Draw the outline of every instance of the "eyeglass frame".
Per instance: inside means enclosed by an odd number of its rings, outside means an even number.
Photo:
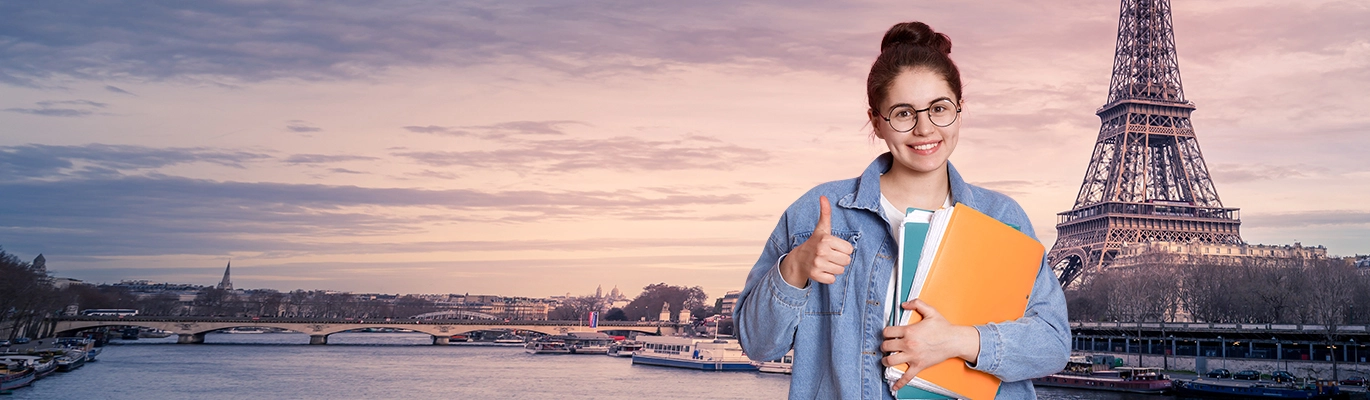
[[[893,127],[891,118],[885,116],[877,111],[875,114],[886,121],[888,126],[897,132],[903,133],[910,132],[917,127],[919,113],[926,113],[936,104],[943,101],[953,103],[956,113],[956,117],[950,122],[945,125],[939,125],[931,120],[930,112],[928,115],[929,122],[938,127],[947,127],[955,123],[959,118],[959,113],[962,112],[962,108],[949,98],[943,97],[929,103],[927,108],[921,109],[916,109],[911,105],[904,103],[898,104],[891,106],[888,112],[892,114],[893,110],[902,107],[912,108],[914,113],[914,124],[906,130],[899,130]]]

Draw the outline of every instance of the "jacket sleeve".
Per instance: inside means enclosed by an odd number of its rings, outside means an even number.
[[[794,339],[811,286],[796,288],[785,281],[779,272],[779,262],[790,251],[786,219],[784,215],[770,237],[760,257],[752,269],[734,307],[734,318],[740,343],[745,353],[753,360],[766,361],[782,358],[793,346]]]
[[[1037,275],[1024,316],[1018,320],[974,326],[980,332],[980,350],[976,364],[973,368],[996,376],[1007,383],[1044,376],[1058,372],[1064,368],[1070,356],[1070,335],[1066,303],[1063,292],[1050,267],[1044,259]],[[1025,214],[1019,208],[1017,213],[1023,223],[1023,232],[1036,238]]]

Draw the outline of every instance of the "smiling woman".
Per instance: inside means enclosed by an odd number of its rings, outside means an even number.
[[[890,151],[874,160],[858,178],[826,183],[812,189],[787,209],[751,272],[737,302],[735,316],[742,345],[754,361],[777,359],[793,349],[795,353],[790,398],[890,398],[923,368],[956,357],[973,368],[1004,380],[998,395],[1004,398],[1032,398],[1035,394],[1029,379],[1057,372],[1069,356],[1064,295],[1045,263],[1038,270],[1025,318],[975,326],[953,325],[925,303],[911,300],[899,306],[922,314],[922,321],[910,325],[885,327],[896,301],[892,293],[895,240],[907,207],[934,209],[962,203],[1033,235],[1030,221],[1015,201],[1002,194],[966,183],[949,161],[960,135],[962,96],[960,73],[950,58],[951,39],[920,22],[895,24],[886,34],[868,79],[869,120]],[[908,363],[909,369],[895,383],[878,379],[884,366]]]

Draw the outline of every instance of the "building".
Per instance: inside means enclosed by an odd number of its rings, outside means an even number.
[[[722,299],[720,314],[730,318],[732,317],[734,308],[740,293],[737,289],[732,291],[728,291]]]

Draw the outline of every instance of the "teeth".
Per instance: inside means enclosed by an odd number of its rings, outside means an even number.
[[[930,143],[926,144],[917,146],[913,146],[914,149],[919,150],[929,150],[934,148],[939,143]]]

